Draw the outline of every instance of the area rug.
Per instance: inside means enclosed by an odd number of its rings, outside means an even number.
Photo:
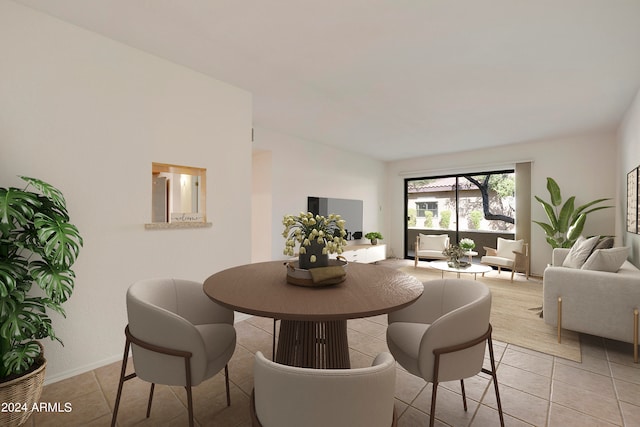
[[[579,336],[577,332],[562,330],[562,343],[557,343],[557,331],[556,327],[546,324],[536,309],[542,306],[542,284],[540,280],[531,280],[527,281],[524,277],[520,277],[512,283],[510,279],[510,273],[502,273],[500,277],[490,277],[490,275],[498,276],[495,270],[483,277],[478,273],[477,280],[489,285],[492,295],[492,306],[490,319],[493,329],[493,339],[518,346],[574,361],[581,362],[581,354]],[[417,278],[421,281],[440,279],[442,272],[428,267],[403,266],[398,269]],[[456,278],[455,273],[444,272],[444,278]],[[467,277],[473,281],[473,275],[462,274],[461,278]]]

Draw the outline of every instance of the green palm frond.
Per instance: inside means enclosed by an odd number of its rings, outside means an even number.
[[[608,198],[601,198],[575,208],[575,196],[570,196],[563,205],[560,188],[556,181],[549,177],[547,179],[547,188],[550,198],[550,203],[537,196],[533,196],[541,204],[550,223],[546,223],[534,220],[533,222],[537,224],[545,231],[546,239],[549,244],[552,248],[567,248],[572,246],[575,241],[583,231],[587,214],[593,212],[603,209],[611,208],[611,206],[600,206],[587,210],[589,208],[599,203],[609,200]],[[559,213],[555,210],[560,207]]]
[[[61,191],[49,184],[41,180],[24,176],[19,177],[37,189],[47,199],[52,201],[55,205],[64,210],[66,210],[66,201]]]
[[[547,189],[550,195],[551,204],[554,206],[560,206],[562,203],[562,198],[560,189],[557,183],[553,178],[547,177]]]
[[[28,277],[27,261],[20,257],[13,256],[11,257],[0,259],[0,298],[7,298],[11,292],[17,288],[20,281]]]
[[[56,216],[51,217],[40,214],[36,214],[34,221],[38,238],[44,250],[44,255],[46,259],[50,260],[53,264],[66,267],[73,265],[83,243],[78,230],[74,225],[66,222],[63,218]]]
[[[36,211],[41,204],[36,193],[27,193],[15,188],[0,188],[0,222],[5,225],[8,229],[13,229],[19,226],[23,227],[31,221]]]
[[[32,263],[31,274],[33,279],[38,285],[42,289],[46,292],[47,296],[53,301],[60,303],[64,302],[70,297],[73,290],[75,275],[73,271],[69,269],[60,269],[41,261],[36,261]]]
[[[41,353],[41,349],[36,341],[29,341],[29,342],[17,344],[8,352],[2,356],[2,365],[6,366],[9,372],[23,372],[29,369],[33,362]]]

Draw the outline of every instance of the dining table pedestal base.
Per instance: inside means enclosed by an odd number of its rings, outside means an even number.
[[[346,320],[324,321],[311,321],[281,320],[275,362],[283,364],[300,367],[322,369],[350,369],[350,364]]]

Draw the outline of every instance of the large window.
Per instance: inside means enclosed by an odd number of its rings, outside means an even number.
[[[406,179],[405,184],[406,215],[405,232],[407,245],[405,256],[409,257],[413,256],[413,244],[418,233],[429,234],[449,234],[451,242],[455,243],[466,236],[476,241],[476,246],[482,248],[482,244],[493,245],[498,236],[512,237],[515,232],[516,201],[515,194],[515,170],[501,170],[472,174],[465,174]]]

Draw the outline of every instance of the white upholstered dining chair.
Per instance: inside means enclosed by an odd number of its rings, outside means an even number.
[[[126,297],[128,321],[125,331],[126,341],[120,378],[111,426],[115,425],[124,382],[135,377],[151,383],[146,417],[150,416],[155,383],[176,386],[184,386],[187,394],[189,425],[193,427],[193,416],[192,387],[213,376],[224,368],[226,385],[227,405],[230,405],[229,381],[227,364],[235,350],[236,336],[233,311],[218,305],[205,295],[201,283],[175,279],[147,279],[135,283],[128,289]],[[133,354],[134,373],[125,375],[130,346]]]
[[[396,372],[395,361],[390,353],[381,353],[375,359],[371,367],[352,369],[319,369],[295,367],[276,363],[267,359],[259,350],[255,356],[254,373],[254,388],[251,406],[252,423],[254,427],[351,427],[356,426],[379,427],[397,426],[394,406],[395,378]]]
[[[524,272],[527,280],[529,276],[529,263],[528,244],[521,240],[511,240],[498,237],[496,248],[484,247],[486,255],[481,258],[481,264],[497,267],[500,274],[502,267],[511,270],[511,282],[513,282],[514,272]]]
[[[487,286],[480,282],[464,279],[443,279],[424,282],[424,292],[417,301],[410,306],[388,314],[387,344],[390,351],[400,365],[410,373],[432,383],[432,394],[430,416],[430,426],[434,426],[437,390],[439,382],[460,381],[464,411],[468,410],[463,380],[482,372],[492,375],[501,425],[504,426],[503,416],[498,387],[489,319],[491,307],[491,294]],[[486,346],[489,350],[491,370],[485,369],[483,365]]]

